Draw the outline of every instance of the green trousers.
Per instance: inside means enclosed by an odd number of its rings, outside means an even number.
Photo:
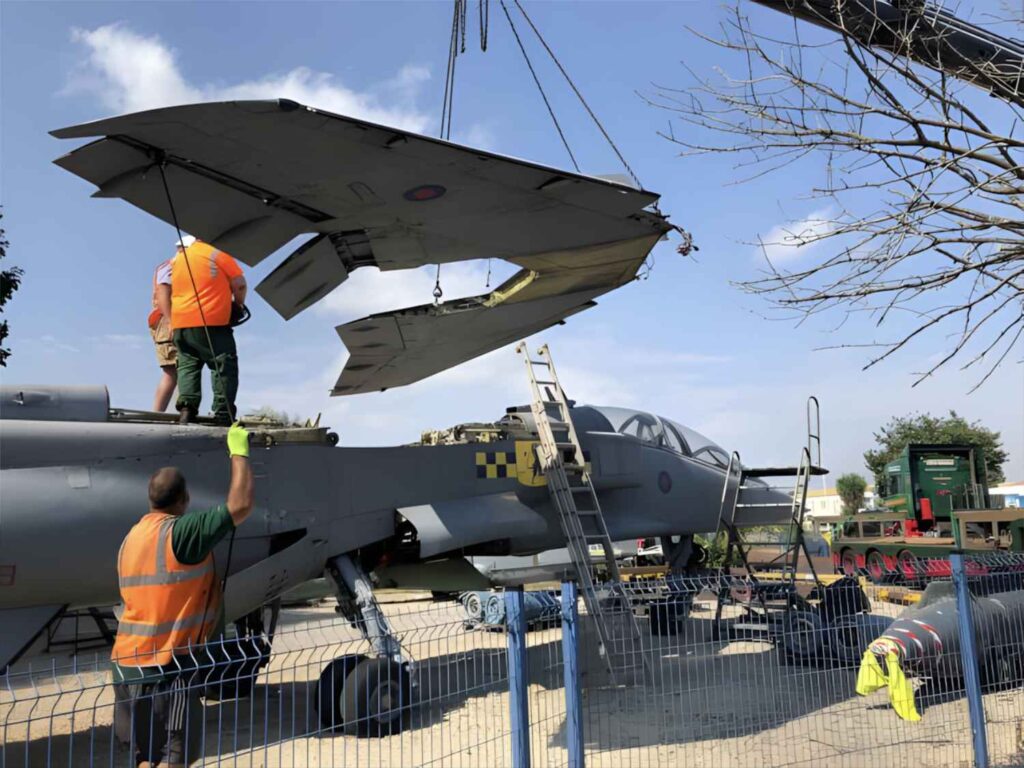
[[[235,400],[238,388],[239,374],[237,352],[232,328],[228,326],[214,326],[208,328],[212,350],[203,327],[175,329],[173,337],[177,353],[177,376],[178,396],[175,407],[180,410],[188,406],[198,414],[202,396],[202,370],[204,365],[211,369],[213,389],[213,413],[216,418],[229,422],[235,415]]]

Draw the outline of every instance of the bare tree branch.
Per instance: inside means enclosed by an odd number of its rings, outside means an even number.
[[[1018,136],[1024,97],[1000,86],[995,100],[966,82],[1010,82],[1004,62],[956,61],[951,78],[942,65],[943,46],[921,36],[938,34],[927,19],[892,30],[876,19],[870,29],[861,4],[847,27],[844,1],[831,3],[829,25],[837,37],[830,42],[805,42],[797,25],[788,40],[759,33],[736,5],[716,37],[695,33],[700,39],[736,55],[739,74],[704,77],[688,69],[693,83],[683,90],[659,85],[649,102],[672,113],[685,130],[672,126],[663,135],[685,154],[719,154],[733,158],[742,184],[817,157],[824,172],[823,182],[808,189],[808,197],[824,202],[823,220],[787,229],[777,243],[756,238],[766,266],[763,273],[737,284],[746,292],[763,297],[798,320],[838,311],[843,316],[836,329],[853,316],[866,314],[878,327],[893,328],[893,340],[835,345],[879,347],[868,368],[893,355],[917,339],[941,334],[943,348],[915,384],[963,356],[965,369],[996,358],[977,386],[981,385],[1024,339],[1024,137]],[[794,260],[772,258],[780,246],[792,246]],[[815,245],[814,258],[800,259],[801,250]],[[864,40],[886,39],[886,46],[867,47]],[[912,62],[927,57],[937,70]]]

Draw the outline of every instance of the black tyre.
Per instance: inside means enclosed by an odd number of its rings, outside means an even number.
[[[881,553],[875,550],[868,551],[866,559],[866,570],[870,580],[876,584],[883,584],[889,579],[890,573],[885,563],[884,558]]]
[[[343,696],[346,682],[351,672],[367,658],[361,655],[348,655],[337,658],[324,668],[317,684],[314,701],[321,726],[326,729],[332,729],[342,726],[345,722],[345,705]]]
[[[897,570],[901,581],[908,586],[913,587],[920,586],[923,582],[923,571],[922,564],[918,562],[918,558],[914,554],[907,550],[901,550],[897,555]]]
[[[782,626],[782,631],[776,635],[776,641],[789,662],[803,665],[814,666],[823,662],[826,657],[824,625],[816,612],[792,610],[786,613]]]
[[[1024,659],[1019,652],[1007,648],[992,653],[981,665],[981,671],[982,685],[991,690],[996,690],[1015,687],[1024,682]]]
[[[687,569],[692,571],[701,569],[707,566],[709,555],[707,548],[698,543],[694,542],[691,554],[687,562]]]
[[[364,660],[351,671],[345,682],[343,696],[345,719],[344,728],[346,733],[362,736],[381,737],[399,733],[408,726],[411,712],[411,680],[405,666],[388,659],[377,658]]]
[[[892,622],[891,617],[860,613],[839,616],[827,626],[828,657],[839,666],[849,668],[857,668],[868,646],[885,631]]]
[[[859,570],[856,561],[856,556],[853,550],[845,549],[841,553],[841,570],[844,575],[854,577],[859,576]]]
[[[676,607],[673,603],[665,601],[651,603],[649,617],[651,634],[658,636],[672,636],[678,633],[678,626],[676,618]]]

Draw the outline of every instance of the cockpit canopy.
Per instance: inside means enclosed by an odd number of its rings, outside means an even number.
[[[648,444],[673,451],[723,469],[727,468],[729,461],[729,454],[725,450],[703,435],[685,426],[649,413],[625,408],[596,406],[582,406],[574,409],[577,413],[581,411],[589,411],[607,423],[607,427],[590,428],[594,431],[609,431],[633,436]]]

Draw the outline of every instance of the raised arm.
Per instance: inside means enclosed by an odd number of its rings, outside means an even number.
[[[253,478],[249,460],[249,436],[247,431],[237,423],[229,429],[227,440],[231,461],[231,479],[227,501],[227,508],[235,527],[239,526],[249,515],[253,506]]]

